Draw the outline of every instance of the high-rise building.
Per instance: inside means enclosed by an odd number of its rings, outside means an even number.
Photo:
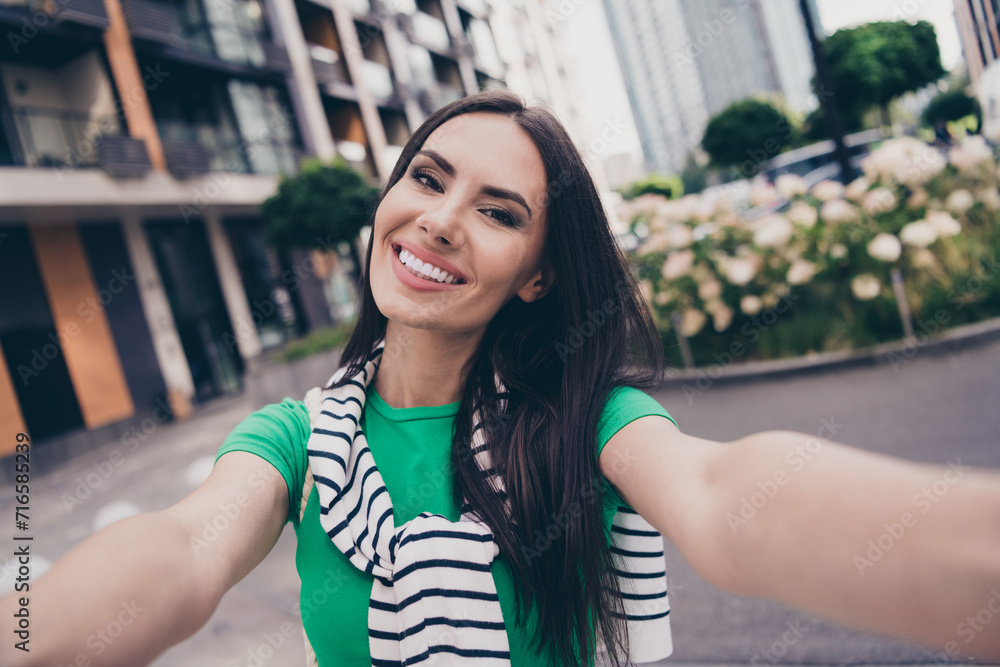
[[[0,424],[71,449],[107,441],[148,417],[188,413],[191,404],[240,390],[263,351],[304,332],[353,315],[352,256],[348,243],[331,244],[330,253],[276,252],[266,246],[258,206],[275,191],[280,174],[295,174],[304,155],[328,159],[338,154],[377,184],[386,181],[409,134],[438,107],[479,89],[509,85],[521,95],[548,103],[567,121],[574,111],[560,87],[561,70],[536,0],[392,0],[232,0],[2,0],[0,24],[6,36],[0,45]],[[13,438],[0,442],[0,458],[13,452]],[[517,38],[498,45],[494,31]]]
[[[797,0],[603,0],[634,112],[648,169],[663,172],[680,172],[688,154],[700,143],[707,120],[733,102],[760,94],[780,93],[792,109],[805,112],[815,107],[809,83],[813,73],[811,51]],[[816,21],[815,0],[809,0]]]
[[[996,0],[954,0],[956,22],[962,45],[963,53],[972,85],[976,89],[986,67],[1000,58],[1000,7]]]

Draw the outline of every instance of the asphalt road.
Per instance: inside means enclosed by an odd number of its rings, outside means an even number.
[[[919,353],[897,369],[886,365],[826,372],[733,385],[668,382],[665,390],[655,395],[688,434],[727,442],[754,432],[776,429],[815,433],[825,419],[842,425],[835,440],[916,461],[944,464],[950,462],[1000,468],[1000,344],[995,342],[953,353]],[[137,440],[113,442],[32,479],[33,579],[41,576],[47,566],[100,527],[128,514],[164,509],[187,495],[209,474],[215,453],[227,433],[255,407],[247,396],[213,402],[187,422],[154,425]],[[705,583],[668,542],[667,549],[674,655],[658,665],[789,664],[942,664],[942,659],[918,646],[838,627],[773,602],[731,595]],[[295,536],[288,525],[275,547],[261,564],[225,596],[212,618],[199,632],[154,660],[153,667],[300,667],[305,663],[301,629],[297,619],[299,582],[294,567]],[[13,489],[0,489],[0,515],[13,516]],[[0,590],[8,590],[15,564],[9,556],[0,569]],[[95,645],[81,647],[80,654],[96,661]]]

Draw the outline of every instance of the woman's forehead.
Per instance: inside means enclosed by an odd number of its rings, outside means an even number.
[[[530,202],[533,210],[542,208],[547,185],[544,165],[540,152],[527,132],[510,119],[495,113],[473,112],[449,119],[433,131],[424,142],[421,151],[433,152],[447,161],[457,172],[468,171],[465,175],[484,179],[488,184],[517,190]]]

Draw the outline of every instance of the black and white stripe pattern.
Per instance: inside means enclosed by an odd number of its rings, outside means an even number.
[[[375,576],[369,608],[369,641],[373,667],[412,665],[427,661],[448,665],[469,664],[510,665],[510,655],[506,630],[490,566],[499,551],[489,528],[466,503],[458,523],[428,511],[401,525],[394,525],[391,500],[359,424],[366,396],[366,388],[379,368],[385,338],[375,344],[363,370],[344,386],[332,390],[312,389],[305,397],[313,428],[307,444],[308,465],[319,495],[320,521],[325,531],[356,568]],[[644,662],[662,659],[672,652],[662,537],[639,515],[621,505],[612,525],[612,546],[618,561],[616,571],[623,592],[632,661]],[[477,463],[484,472],[492,469],[484,429],[476,427],[471,441]],[[505,488],[498,474],[487,476],[492,488],[504,496]],[[342,379],[347,366],[336,371],[330,383]],[[502,383],[496,375],[498,394],[505,395]],[[476,425],[482,421],[482,410],[475,410]]]

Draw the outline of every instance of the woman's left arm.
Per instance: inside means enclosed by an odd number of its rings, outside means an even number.
[[[753,434],[727,444],[684,435],[669,420],[651,415],[632,421],[611,438],[601,454],[602,472],[634,509],[675,544],[696,571],[712,584],[736,594],[770,598],[848,626],[909,639],[955,654],[1000,660],[1000,471],[961,464],[930,465],[879,454],[827,440],[835,428],[816,437],[792,431],[770,431]]]

